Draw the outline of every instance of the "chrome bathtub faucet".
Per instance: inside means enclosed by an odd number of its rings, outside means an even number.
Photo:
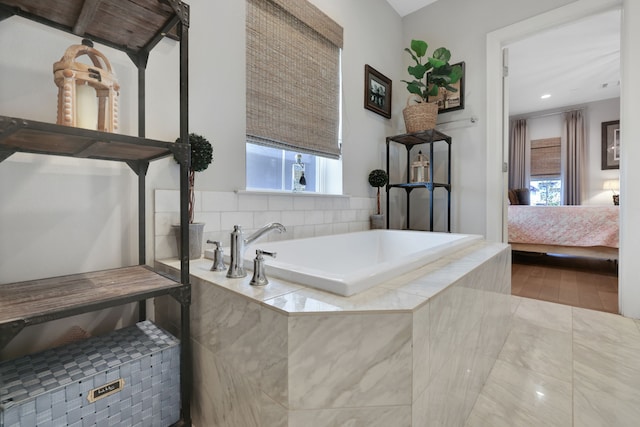
[[[265,225],[247,238],[245,240],[241,226],[237,225],[234,225],[234,229],[231,233],[230,238],[230,263],[226,277],[231,278],[237,278],[246,277],[247,274],[243,265],[243,256],[245,246],[250,244],[263,236],[273,231],[281,232],[286,232],[286,228],[281,223],[274,222]]]

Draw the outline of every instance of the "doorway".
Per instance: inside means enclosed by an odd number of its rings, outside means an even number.
[[[486,227],[488,240],[507,242],[507,207],[504,196],[507,190],[507,177],[509,105],[507,97],[509,89],[506,72],[503,76],[503,51],[508,45],[537,33],[609,10],[619,8],[621,3],[615,0],[598,2],[587,0],[581,0],[574,3],[496,31],[487,35],[487,93],[497,94],[487,98],[487,141],[496,141],[487,145],[487,222]],[[495,218],[502,218],[502,221],[495,221]]]

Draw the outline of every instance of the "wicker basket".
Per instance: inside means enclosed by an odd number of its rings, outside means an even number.
[[[408,96],[407,105],[403,110],[403,114],[407,133],[418,132],[435,128],[438,112],[438,107],[436,102],[431,103],[423,102],[421,98],[414,94]],[[420,100],[419,103],[410,103],[414,100]]]

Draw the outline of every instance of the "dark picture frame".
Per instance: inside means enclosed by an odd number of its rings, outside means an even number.
[[[457,92],[448,91],[442,88],[438,96],[430,96],[428,100],[430,102],[438,102],[438,114],[464,109],[465,79],[466,72],[465,71],[465,61],[454,64],[450,64],[453,66],[458,65],[462,67],[462,76],[459,81],[451,85],[453,87],[457,89]]]
[[[364,90],[364,107],[388,119],[392,118],[391,117],[392,85],[392,81],[369,65],[365,65]]]
[[[619,120],[613,120],[615,121],[602,122],[601,126],[602,128],[602,136],[601,140],[602,148],[602,163],[601,170],[612,169],[619,169],[620,153],[620,139]]]

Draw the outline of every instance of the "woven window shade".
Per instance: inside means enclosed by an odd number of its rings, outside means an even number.
[[[561,173],[561,138],[549,138],[545,139],[531,140],[531,176],[533,177],[544,178],[559,177]]]
[[[339,58],[342,45],[342,28],[306,0],[248,0],[246,29],[247,39],[247,91],[247,140],[254,143],[335,158],[341,156],[338,141],[339,109]]]

